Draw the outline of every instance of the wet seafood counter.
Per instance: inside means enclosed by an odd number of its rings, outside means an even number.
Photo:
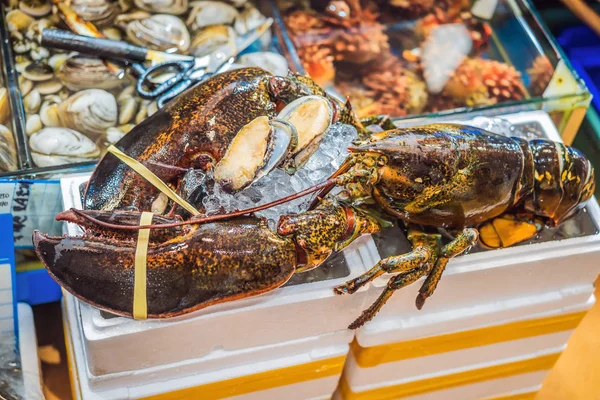
[[[337,399],[439,399],[454,397],[468,399],[535,394],[587,309],[594,305],[593,285],[600,256],[600,209],[594,200],[570,222],[549,230],[522,245],[491,252],[480,246],[451,262],[437,291],[420,312],[414,307],[415,286],[407,287],[393,296],[375,319],[356,331],[347,331],[347,325],[386,288],[386,276],[377,279],[350,296],[336,296],[331,288],[370,269],[380,259],[408,251],[410,245],[400,229],[364,237],[318,269],[295,276],[283,287],[262,296],[230,302],[170,320],[137,321],[103,312],[67,293],[62,300],[75,399],[180,398],[296,399]],[[448,116],[447,121],[468,123],[504,135],[561,140],[550,118],[543,111],[508,115],[497,119],[467,116],[465,121]],[[81,206],[79,186],[88,179],[88,175],[62,179],[64,209]],[[65,225],[68,235],[80,234],[77,224]],[[329,155],[317,154],[316,158],[330,162]],[[262,203],[269,198],[253,199]]]

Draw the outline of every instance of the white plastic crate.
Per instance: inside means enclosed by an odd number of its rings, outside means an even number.
[[[235,351],[216,350],[205,356],[176,363],[165,364],[158,367],[143,368],[133,371],[94,376],[90,372],[85,350],[76,299],[72,296],[65,296],[63,300],[63,312],[68,355],[75,399],[103,399],[110,400],[136,398],[187,398],[217,399],[224,398],[247,399],[325,399],[330,397],[338,383],[348,349],[348,343],[351,333],[343,331],[300,340]],[[105,355],[118,361],[126,358],[125,351]],[[175,348],[180,344],[164,345],[160,349]],[[143,358],[144,354],[152,353],[153,349],[149,348],[138,357]]]
[[[359,332],[345,364],[342,380],[353,395],[344,396],[349,399],[367,397],[379,389],[387,387],[405,387],[436,377],[442,383],[454,375],[466,371],[473,371],[495,365],[502,365],[521,358],[528,359],[543,354],[553,354],[562,352],[571,334],[585,313],[595,302],[595,297],[586,291],[566,296],[561,299],[539,303],[532,307],[524,307],[517,313],[510,303],[496,305],[494,310],[475,318],[465,318],[460,330],[450,325],[447,330],[436,336],[423,335],[417,330],[408,330],[412,337],[407,337],[404,331],[400,336],[404,338],[399,342],[386,342],[392,336],[390,331],[376,329],[379,324],[373,323],[370,331]],[[456,313],[463,314],[465,310],[457,309]],[[584,302],[582,296],[589,296]],[[513,318],[505,318],[512,313]]]

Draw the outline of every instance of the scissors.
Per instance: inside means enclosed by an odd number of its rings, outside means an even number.
[[[121,41],[80,35],[67,31],[55,29],[43,29],[41,41],[42,46],[78,52],[108,59],[126,61],[137,78],[136,90],[140,97],[147,99],[156,99],[159,108],[184,91],[215,74],[228,70],[238,54],[246,49],[257,40],[271,27],[273,20],[269,18],[264,23],[243,35],[238,36],[232,45],[225,45],[212,54],[201,57],[194,57],[178,54],[161,52],[134,45]],[[166,73],[173,74],[162,83],[156,83],[153,78]],[[147,67],[140,63],[151,61],[154,65]]]

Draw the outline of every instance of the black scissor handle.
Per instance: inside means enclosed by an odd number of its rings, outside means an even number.
[[[167,61],[147,68],[139,77],[136,86],[136,90],[140,97],[151,100],[162,95],[177,86],[182,81],[186,79],[188,73],[194,66],[194,62],[190,61]],[[150,77],[151,76],[162,70],[169,71],[172,67],[179,71],[175,75],[162,83],[157,85],[151,82]],[[146,90],[146,87],[154,87],[154,90]]]

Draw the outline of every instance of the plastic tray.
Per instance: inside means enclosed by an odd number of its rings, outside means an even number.
[[[419,115],[410,115],[398,118],[411,120],[415,118],[434,119],[452,114],[463,114],[475,111],[487,115],[497,115],[523,111],[542,110],[552,113],[552,117],[565,143],[572,143],[590,101],[590,97],[583,81],[579,79],[569,62],[540,18],[532,3],[528,0],[499,0],[493,16],[489,22],[493,30],[490,49],[484,56],[502,61],[514,66],[521,74],[527,84],[529,67],[537,56],[545,56],[556,71],[542,95],[528,95],[523,101],[509,101],[489,106],[463,107]],[[305,73],[291,33],[285,25],[279,6],[281,0],[270,0],[274,17],[277,23],[276,33],[281,50],[296,72]],[[399,28],[407,21],[401,21],[397,24],[386,25],[388,30]],[[325,31],[317,36],[326,38],[329,34]],[[392,49],[400,53],[402,48]],[[408,20],[409,27],[412,22]]]

